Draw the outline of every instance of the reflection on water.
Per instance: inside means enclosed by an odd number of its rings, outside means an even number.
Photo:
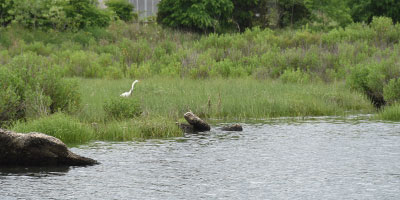
[[[184,137],[165,140],[150,140],[143,142],[98,142],[71,149],[73,152],[96,159],[103,164],[89,167],[75,167],[60,169],[0,169],[0,199],[400,199],[400,124],[369,121],[365,119],[312,118],[310,119],[276,119],[261,123],[244,125],[244,132],[227,132],[215,130],[201,134],[189,134]]]
[[[9,166],[1,167],[0,165],[0,176],[28,176],[39,177],[56,176],[60,176],[64,175],[69,171],[70,167],[61,166],[49,167],[23,167]]]

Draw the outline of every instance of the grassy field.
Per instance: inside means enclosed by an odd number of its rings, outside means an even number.
[[[278,81],[247,79],[216,79],[198,80],[170,78],[152,78],[141,80],[135,87],[132,97],[139,99],[144,115],[157,116],[164,116],[175,121],[181,119],[184,113],[190,110],[202,117],[222,119],[229,121],[240,121],[251,118],[264,118],[288,116],[308,116],[341,115],[348,113],[364,113],[373,111],[371,104],[364,96],[359,93],[348,90],[343,83],[325,84],[283,84]],[[106,116],[102,107],[108,99],[119,96],[123,92],[128,91],[132,80],[77,79],[80,81],[83,104],[83,109],[77,115],[82,121],[91,122],[100,122],[105,120]]]
[[[374,108],[368,99],[360,93],[350,91],[342,82],[327,84],[322,83],[306,84],[283,83],[279,81],[267,80],[259,80],[247,78],[233,79],[211,79],[199,80],[172,78],[156,78],[144,79],[137,83],[130,99],[137,101],[140,105],[141,113],[137,116],[120,119],[115,119],[105,112],[104,107],[111,99],[123,99],[120,94],[129,90],[133,80],[124,79],[118,80],[73,78],[79,83],[82,102],[82,107],[78,111],[68,114],[58,114],[16,123],[12,129],[21,132],[39,131],[57,137],[69,144],[84,143],[92,140],[125,141],[138,139],[175,137],[183,134],[176,125],[176,121],[183,121],[183,114],[190,110],[202,117],[212,124],[216,122],[245,122],[250,120],[267,119],[272,117],[344,115],[358,113],[369,113],[374,112]]]
[[[385,107],[385,108],[380,111],[375,117],[377,119],[383,120],[396,121],[400,121],[400,105],[398,104],[393,104],[395,105]]]
[[[370,25],[358,24],[322,32],[315,32],[307,29],[295,30],[275,30],[255,28],[242,33],[202,35],[165,29],[155,24],[148,24],[116,22],[105,28],[83,30],[76,32],[29,30],[16,26],[0,29],[0,111],[0,126],[23,132],[36,131],[53,135],[68,143],[81,143],[92,140],[105,140],[122,141],[140,138],[159,138],[183,135],[174,122],[183,120],[183,114],[190,110],[211,123],[224,122],[245,122],[280,117],[324,116],[370,113],[377,113],[376,118],[388,120],[400,120],[399,106],[395,104],[400,98],[400,72],[398,55],[400,51],[400,26],[387,18],[376,18]],[[142,80],[136,86],[131,98],[123,100],[119,95],[129,90],[134,79]],[[383,106],[378,112],[369,101],[374,101],[376,107]]]

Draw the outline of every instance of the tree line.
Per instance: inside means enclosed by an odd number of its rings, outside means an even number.
[[[158,6],[157,22],[165,26],[169,27],[201,32],[212,32],[243,31],[247,28],[253,27],[286,28],[284,27],[296,28],[307,25],[316,29],[330,29],[336,27],[343,27],[353,22],[362,22],[369,23],[374,16],[383,16],[392,18],[394,22],[400,21],[400,0],[381,0],[377,1],[371,0],[162,0]],[[28,28],[50,28],[58,30],[72,30],[81,29],[89,26],[106,27],[112,20],[117,18],[127,21],[137,18],[137,14],[133,12],[134,6],[127,0],[106,0],[107,9],[100,9],[97,5],[99,0],[0,0],[0,26],[6,26],[12,23],[17,23]]]
[[[377,1],[371,0],[217,0],[162,0],[159,5],[157,20],[159,23],[169,27],[209,32],[223,32],[234,29],[243,31],[247,28],[256,26],[274,28],[281,28],[290,27],[294,28],[306,25],[319,29],[328,29],[334,27],[343,27],[353,22],[362,22],[369,23],[374,16],[384,16],[392,18],[394,22],[400,21],[400,1],[394,0],[381,0]]]
[[[125,21],[131,20],[138,16],[133,13],[134,6],[127,1],[129,0],[110,0],[104,1],[108,9],[100,9],[98,6],[98,0],[0,0],[0,26],[7,26],[13,23],[15,23],[27,28],[53,29],[62,31],[69,30],[77,30],[89,27],[107,27],[112,20],[118,18]]]

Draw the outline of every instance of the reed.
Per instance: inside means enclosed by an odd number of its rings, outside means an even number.
[[[306,84],[290,83],[283,83],[279,81],[267,80],[257,80],[248,78],[232,79],[204,79],[198,80],[160,77],[141,80],[135,87],[132,98],[140,104],[141,114],[130,118],[116,118],[109,115],[104,108],[105,103],[113,99],[118,98],[120,94],[128,90],[133,80],[124,79],[118,80],[73,78],[79,83],[83,107],[77,112],[70,115],[59,113],[25,122],[18,122],[11,128],[18,132],[27,132],[38,131],[56,137],[68,144],[84,143],[93,140],[120,141],[129,141],[138,139],[163,138],[182,136],[182,132],[174,122],[182,121],[183,114],[190,110],[212,123],[216,122],[243,121],[250,119],[264,119],[274,117],[344,115],[351,113],[371,113],[374,109],[370,102],[360,93],[351,91],[341,82],[329,84],[319,83]]]
[[[262,118],[290,116],[309,116],[342,115],[349,113],[364,113],[373,111],[371,104],[362,94],[347,89],[344,84],[340,82],[331,84],[317,83],[304,84],[290,83],[285,84],[279,81],[265,80],[257,80],[248,78],[232,79],[213,79],[197,80],[159,77],[141,80],[135,87],[132,98],[137,98],[145,115],[152,115],[163,116],[175,121],[181,119],[184,113],[190,110],[202,117],[230,120],[241,120],[249,118]],[[78,115],[81,120],[89,122],[106,121],[108,117],[102,108],[104,101],[117,96],[129,89],[132,80],[79,79],[81,87],[84,107]]]
[[[174,122],[163,117],[144,117],[140,118],[136,118],[128,120],[118,121],[113,121],[100,125],[98,130],[96,139],[104,141],[130,141],[140,139],[163,138],[183,136],[183,133]]]
[[[88,142],[95,139],[95,133],[92,127],[87,124],[81,122],[77,119],[65,114],[61,113],[57,113],[52,115],[31,120],[24,122],[18,121],[12,128],[13,131],[24,133],[34,132],[38,132],[46,134],[55,137],[68,144],[80,144]]]
[[[386,106],[376,115],[375,116],[376,119],[385,120],[396,121],[400,121],[400,104],[393,104],[395,105],[387,106]]]

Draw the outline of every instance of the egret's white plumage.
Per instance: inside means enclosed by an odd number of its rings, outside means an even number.
[[[127,92],[122,93],[120,96],[123,97],[127,97],[131,96],[133,90],[136,83],[140,81],[139,80],[135,80],[132,84],[131,89]]]

